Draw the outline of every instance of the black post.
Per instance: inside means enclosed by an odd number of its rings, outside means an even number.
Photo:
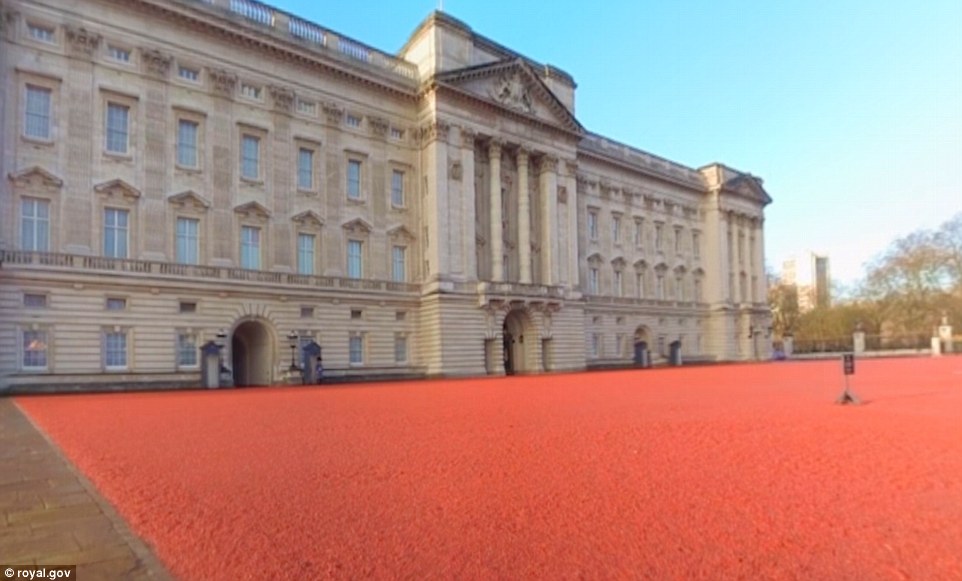
[[[298,338],[297,334],[293,330],[288,336],[289,341],[291,350],[291,361],[290,370],[293,371],[300,369],[296,364],[295,357],[295,352]]]

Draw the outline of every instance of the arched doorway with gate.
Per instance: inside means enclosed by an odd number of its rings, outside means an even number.
[[[505,317],[502,330],[504,367],[506,375],[537,371],[537,356],[536,349],[539,338],[534,331],[534,327],[528,314],[524,310],[517,309],[509,312]]]
[[[652,346],[651,341],[651,334],[649,329],[643,325],[636,328],[634,335],[634,340],[633,361],[636,366],[643,367],[649,367],[651,364],[651,356],[650,354]]]
[[[231,338],[232,367],[235,386],[267,386],[273,384],[273,370],[275,366],[276,343],[275,338],[269,323],[260,319],[247,319],[239,322],[234,329]]]

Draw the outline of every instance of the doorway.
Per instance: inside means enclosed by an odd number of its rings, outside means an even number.
[[[510,375],[529,371],[525,343],[525,335],[529,326],[527,317],[523,311],[516,310],[509,313],[505,318],[503,326],[503,354],[505,374]]]
[[[273,379],[272,374],[275,349],[272,336],[266,324],[257,320],[248,320],[237,326],[233,333],[231,341],[231,347],[234,381],[234,385],[239,387],[248,386],[267,386],[272,384]]]

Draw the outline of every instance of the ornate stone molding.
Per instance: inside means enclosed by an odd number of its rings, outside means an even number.
[[[387,135],[390,128],[390,124],[388,120],[383,118],[370,116],[368,118],[368,124],[372,132],[377,138],[384,139]]]
[[[578,164],[577,161],[565,160],[564,163],[565,173],[566,177],[576,177],[577,175]]]
[[[416,240],[414,234],[407,228],[403,224],[395,227],[388,229],[386,233],[391,240],[398,242],[412,242]]]
[[[110,198],[121,199],[132,203],[141,197],[141,192],[135,187],[121,179],[115,179],[95,185],[94,188],[95,192],[102,194]]]
[[[550,172],[557,173],[559,160],[555,157],[547,154],[540,157],[538,169],[539,173]]]
[[[210,80],[213,91],[217,95],[229,98],[233,96],[237,81],[237,75],[227,70],[214,68],[208,68],[208,76]]]
[[[475,141],[477,137],[477,132],[470,128],[466,127],[460,127],[460,135],[462,143],[462,147],[473,150],[475,146]]]
[[[172,195],[167,198],[168,202],[180,209],[189,210],[196,212],[202,212],[210,208],[211,203],[191,189],[186,191]]]
[[[343,119],[344,113],[344,109],[337,104],[332,102],[322,103],[322,106],[328,123],[339,126]]]
[[[557,198],[559,203],[567,204],[568,200],[568,194],[566,186],[557,186]]]
[[[142,59],[145,67],[148,73],[156,77],[163,78],[167,78],[172,61],[171,56],[154,49],[141,49]]]
[[[342,228],[352,235],[367,235],[374,230],[371,224],[360,218],[355,218],[342,224]]]
[[[102,39],[101,35],[90,31],[82,27],[67,25],[64,27],[69,47],[75,55],[88,58],[92,57]]]
[[[533,100],[530,95],[526,84],[517,70],[507,72],[501,76],[489,92],[490,96],[506,107],[527,113],[531,113],[534,111]]]
[[[29,188],[40,187],[52,190],[59,189],[63,186],[63,180],[43,168],[39,166],[32,166],[25,169],[15,172],[8,173],[8,179],[12,181],[15,186],[22,188]]]
[[[488,143],[488,153],[489,159],[496,158],[494,157],[500,158],[503,150],[503,141],[497,138],[491,138]]]
[[[251,201],[238,206],[234,208],[234,212],[241,216],[242,218],[250,220],[256,220],[265,222],[269,220],[271,216],[271,211],[257,201]]]
[[[311,227],[317,229],[323,227],[325,223],[323,218],[319,214],[312,210],[307,210],[292,217],[292,221],[304,227]]]
[[[578,193],[586,193],[588,189],[589,181],[587,177],[581,173],[576,176],[576,185]]]
[[[444,142],[447,141],[450,128],[450,124],[446,121],[441,119],[436,119],[422,126],[419,130],[420,139],[422,144],[427,144],[435,140]]]
[[[273,103],[275,110],[288,114],[292,113],[294,103],[295,95],[293,90],[289,88],[275,85],[270,85],[268,89],[272,98]]]
[[[459,161],[452,161],[449,167],[449,178],[454,181],[461,181],[463,177],[463,164]]]
[[[4,7],[0,7],[0,29],[7,38],[13,36],[17,20],[19,17],[19,12]]]

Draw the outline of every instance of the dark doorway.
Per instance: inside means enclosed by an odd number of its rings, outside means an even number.
[[[231,348],[234,382],[234,386],[264,386],[271,385],[274,354],[272,335],[264,323],[252,320],[241,323],[234,331],[231,341]]]

